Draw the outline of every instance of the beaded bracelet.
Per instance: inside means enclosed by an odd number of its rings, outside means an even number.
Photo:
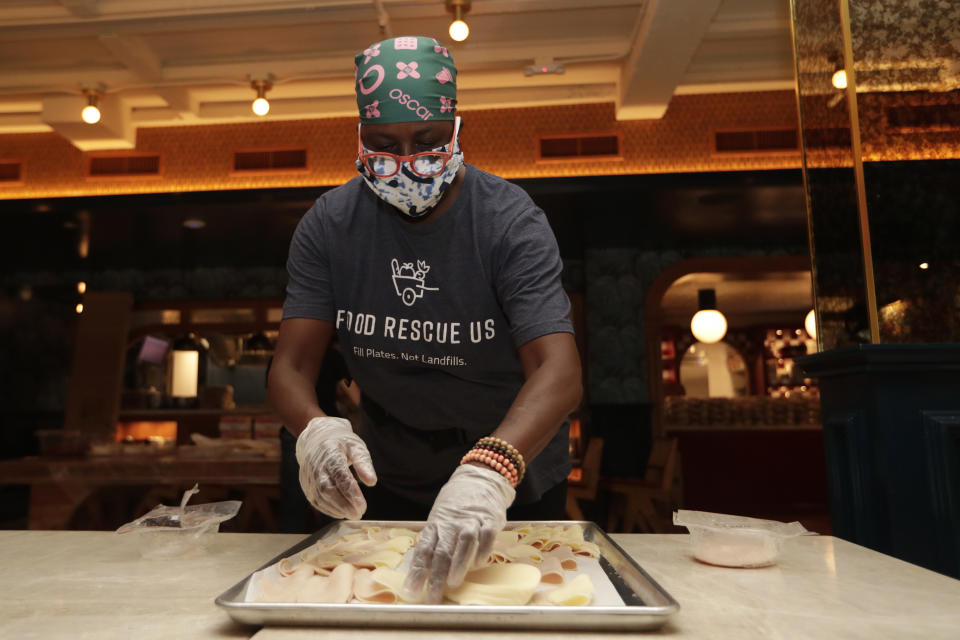
[[[472,462],[478,462],[490,468],[503,476],[510,482],[511,486],[515,487],[519,479],[515,473],[510,470],[507,466],[477,452],[469,453],[462,459],[461,464]]]
[[[514,463],[506,456],[499,453],[476,447],[467,453],[472,453],[474,458],[478,458],[484,460],[488,460],[492,463],[498,463],[507,468],[511,475],[519,480],[519,474]]]
[[[489,467],[503,476],[510,482],[511,486],[515,488],[519,481],[516,471],[511,463],[495,459],[493,454],[476,449],[472,449],[465,454],[461,460],[461,465],[473,461],[479,462]]]
[[[511,463],[516,473],[518,483],[523,480],[525,473],[525,468],[522,457],[509,443],[497,438],[488,437],[480,439],[471,451],[479,451],[496,455],[501,456]]]
[[[476,447],[495,449],[507,456],[514,462],[515,466],[519,472],[519,476],[521,480],[525,474],[525,462],[522,455],[513,445],[503,439],[491,436],[487,436],[480,439],[475,446]]]
[[[509,452],[506,448],[486,443],[484,444],[477,444],[472,450],[487,452],[495,457],[510,463],[510,465],[517,471],[518,479],[522,476],[520,464],[518,460],[513,456]]]

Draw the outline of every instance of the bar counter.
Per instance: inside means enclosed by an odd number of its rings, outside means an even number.
[[[310,628],[255,628],[236,625],[214,603],[215,597],[256,568],[302,539],[301,535],[219,533],[207,554],[177,559],[141,559],[136,539],[107,532],[0,531],[0,638],[18,638],[244,638],[270,640],[387,638],[393,640],[419,640],[467,638],[471,640],[514,640],[567,637],[621,640],[638,634],[558,632]],[[647,570],[682,606],[677,616],[657,633],[685,638],[956,638],[960,624],[960,582],[830,536],[812,536],[789,540],[777,566],[761,569],[727,569],[700,564],[690,557],[688,535],[618,534],[611,536]]]
[[[136,454],[75,457],[28,457],[10,460],[0,460],[0,481],[6,485],[30,485],[29,529],[67,529],[72,516],[79,505],[100,488],[137,486],[166,490],[167,496],[154,496],[144,509],[127,514],[131,519],[160,502],[175,503],[184,490],[197,482],[205,492],[204,497],[210,501],[213,487],[230,488],[242,491],[247,510],[260,507],[254,489],[279,486],[280,464],[279,454],[274,456],[221,452],[215,450],[197,451],[196,447],[180,447],[164,454]],[[108,528],[98,522],[88,526],[92,528]],[[259,509],[266,514],[269,509]]]

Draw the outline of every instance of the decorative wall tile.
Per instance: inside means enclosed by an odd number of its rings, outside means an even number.
[[[714,129],[791,128],[797,126],[795,97],[791,91],[777,92],[676,96],[662,120],[616,122],[613,103],[534,108],[464,111],[462,141],[467,161],[505,178],[525,178],[594,175],[798,168],[798,154],[723,157],[713,153]],[[136,150],[158,152],[161,156],[161,177],[144,178],[85,178],[88,159],[56,133],[0,135],[0,157],[24,160],[24,183],[0,187],[0,198],[165,192],[274,187],[330,186],[342,183],[356,175],[352,160],[357,146],[354,118],[323,119],[139,129]],[[538,163],[536,157],[539,134],[622,131],[622,160],[553,161]],[[231,172],[234,150],[267,148],[306,147],[308,170],[240,175]]]

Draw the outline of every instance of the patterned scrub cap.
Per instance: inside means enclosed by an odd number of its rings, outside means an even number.
[[[449,51],[435,39],[417,36],[408,36],[388,39],[372,45],[355,56],[355,86],[360,118],[363,124],[369,124],[445,120],[453,120],[455,115],[457,70]]]

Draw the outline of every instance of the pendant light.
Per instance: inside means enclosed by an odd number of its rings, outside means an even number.
[[[454,20],[449,27],[449,34],[452,39],[458,42],[464,41],[469,35],[469,27],[463,18],[471,7],[471,0],[446,0],[446,8],[454,15]]]
[[[252,101],[251,108],[254,114],[261,117],[267,115],[270,109],[270,103],[265,97],[266,92],[272,88],[272,83],[268,80],[255,80],[251,82],[251,86],[257,93],[257,97]]]
[[[95,124],[99,122],[101,118],[101,113],[98,105],[102,94],[98,91],[93,89],[85,89],[83,93],[87,98],[88,103],[81,111],[81,119],[88,124]]]
[[[727,322],[724,316],[716,307],[716,294],[714,289],[699,289],[698,294],[698,310],[691,319],[691,332],[698,341],[707,344],[716,343],[723,339],[727,330]]]
[[[811,309],[807,314],[804,321],[804,326],[806,331],[810,338],[815,340],[817,337],[817,327],[815,310]]]
[[[831,78],[831,82],[834,87],[841,90],[847,88],[848,81],[846,71],[843,69],[839,69],[835,71]]]

